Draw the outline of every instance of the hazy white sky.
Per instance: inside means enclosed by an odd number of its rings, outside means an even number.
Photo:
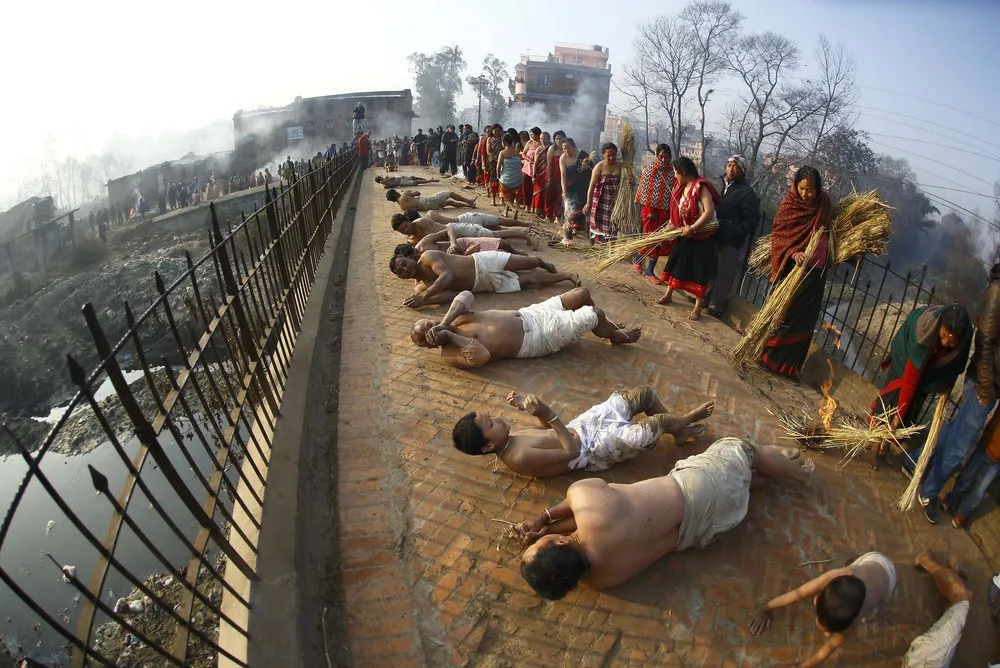
[[[302,0],[296,3],[175,0],[167,4],[118,0],[8,2],[0,35],[0,61],[5,65],[0,123],[0,201],[7,199],[20,180],[18,170],[31,169],[42,154],[86,154],[100,151],[112,136],[147,137],[166,131],[194,128],[243,108],[287,104],[296,96],[411,87],[406,56],[415,50],[430,52],[450,42],[461,46],[473,74],[488,52],[512,65],[524,52],[542,57],[557,40],[609,46],[613,73],[629,58],[636,24],[657,14],[676,12],[684,2],[508,0],[502,3],[381,1],[372,3]],[[998,86],[1000,3],[996,0],[732,0],[747,17],[747,30],[774,30],[797,40],[808,63],[819,32],[844,43],[858,60],[861,126],[872,133],[873,149],[909,159],[923,184],[992,193],[991,184],[1000,177],[1000,90]],[[942,196],[989,216],[993,201],[938,189]],[[473,103],[470,95],[458,107]]]

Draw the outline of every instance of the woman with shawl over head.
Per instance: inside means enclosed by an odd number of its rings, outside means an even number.
[[[617,159],[618,147],[610,141],[602,146],[603,160],[595,166],[592,172],[586,201],[582,212],[589,217],[591,245],[615,239],[615,233],[612,226],[611,215],[621,182],[622,165]]]
[[[687,319],[694,321],[699,320],[704,300],[716,269],[714,231],[705,229],[715,218],[715,207],[721,196],[710,182],[699,175],[696,165],[690,158],[680,157],[672,163],[674,171],[674,184],[671,195],[670,212],[671,224],[682,231],[669,255],[661,280],[667,284],[667,289],[658,303],[665,305],[671,303],[673,292],[679,288],[695,297],[695,305]]]
[[[891,424],[893,430],[914,425],[928,396],[934,394],[949,394],[955,382],[965,369],[973,340],[973,329],[967,310],[958,303],[945,306],[928,305],[913,310],[906,318],[892,340],[889,351],[881,365],[881,369],[888,371],[886,383],[869,409],[870,421],[893,408],[898,410]],[[886,443],[875,447],[871,463],[873,468],[877,468],[879,457],[885,453]]]
[[[643,168],[635,200],[641,207],[642,232],[647,235],[657,231],[672,221],[670,210],[671,194],[675,180],[673,167],[671,163],[671,148],[665,144],[659,144],[655,151],[655,160]],[[633,269],[638,274],[644,275],[653,285],[659,285],[663,282],[655,275],[655,266],[660,256],[669,256],[674,245],[674,241],[665,241],[644,248],[634,260]]]
[[[761,359],[761,364],[773,372],[787,376],[797,383],[797,376],[806,358],[815,328],[821,312],[827,269],[830,264],[830,246],[831,200],[823,188],[819,172],[813,167],[803,166],[796,173],[792,184],[782,200],[774,219],[771,240],[771,262],[770,283],[772,287],[787,276],[795,266],[806,263],[805,251],[811,237],[816,230],[824,231],[812,258],[809,262],[810,271],[806,274],[773,338],[768,341],[766,350]]]
[[[533,202],[534,189],[533,182],[535,167],[535,154],[540,144],[541,129],[537,127],[533,127],[530,131],[530,136],[526,139],[522,137],[523,146],[521,156],[523,163],[522,171],[523,177],[522,195],[523,203],[528,212],[535,213]]]

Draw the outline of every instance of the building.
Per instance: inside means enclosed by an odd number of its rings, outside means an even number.
[[[637,160],[640,165],[646,165],[655,159],[653,151],[658,143],[669,143],[668,131],[654,123],[650,123],[648,127],[648,141],[646,137],[646,126],[643,120],[608,112],[606,115],[604,129],[600,136],[600,144],[611,142],[621,147],[622,120],[629,120],[636,138],[636,146]]]
[[[360,100],[367,110],[363,126],[376,138],[397,134],[401,136],[410,134],[411,120],[417,116],[412,111],[413,101],[410,89],[394,91],[362,92],[304,98],[298,97],[288,106],[266,108],[250,111],[239,110],[233,115],[234,145],[238,160],[258,165],[281,160],[289,153],[294,158],[308,158],[332,144],[350,143],[353,139],[353,109]]]
[[[109,205],[113,207],[117,205],[127,212],[136,206],[140,194],[144,197],[151,211],[157,210],[160,195],[165,194],[171,183],[192,183],[205,184],[213,175],[218,179],[227,179],[236,174],[242,174],[254,170],[258,165],[237,165],[234,160],[234,151],[225,151],[202,156],[198,156],[190,153],[176,160],[166,161],[107,182],[107,195]]]
[[[557,43],[545,60],[534,60],[525,55],[515,67],[515,79],[508,84],[512,95],[511,120],[518,126],[543,125],[546,131],[565,130],[584,150],[598,150],[610,93],[611,73],[608,48],[602,46]]]

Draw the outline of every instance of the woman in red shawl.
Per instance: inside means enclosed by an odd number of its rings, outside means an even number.
[[[807,355],[816,325],[821,313],[826,276],[826,269],[829,265],[829,237],[831,204],[828,194],[823,191],[821,176],[815,168],[805,165],[796,172],[793,183],[783,199],[774,218],[771,240],[771,264],[770,283],[772,287],[795,267],[807,261],[804,252],[814,231],[822,228],[825,232],[809,264],[816,270],[808,272],[799,287],[787,312],[786,320],[780,324],[773,338],[769,340],[761,364],[773,372],[788,376],[795,382]]]
[[[695,297],[695,305],[688,319],[694,321],[700,318],[703,302],[717,266],[715,259],[715,244],[712,238],[714,230],[704,231],[705,227],[715,218],[715,204],[720,200],[720,195],[711,183],[699,175],[696,165],[690,158],[681,157],[673,162],[675,176],[670,205],[671,225],[682,229],[682,235],[677,241],[667,261],[662,277],[668,288],[658,303],[665,305],[671,303],[674,290],[680,289]]]
[[[563,199],[561,175],[560,160],[562,152],[562,143],[567,135],[564,131],[558,130],[553,135],[553,143],[546,153],[547,171],[547,185],[545,199],[545,217],[550,223],[561,220],[563,216]]]
[[[671,162],[672,156],[670,146],[660,143],[655,150],[655,161],[643,167],[634,202],[641,206],[641,217],[644,235],[652,234],[671,222],[670,205],[671,195],[675,180],[673,168]],[[663,281],[655,275],[655,266],[660,256],[669,256],[674,245],[674,241],[665,241],[645,248],[634,258],[633,267],[636,273],[643,275],[654,285],[661,285]],[[648,262],[643,269],[643,263],[648,260]]]
[[[531,206],[534,213],[540,218],[544,218],[544,214],[547,189],[547,153],[551,143],[549,132],[542,132],[534,156],[533,191]]]

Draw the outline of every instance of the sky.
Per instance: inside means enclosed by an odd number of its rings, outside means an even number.
[[[523,54],[542,59],[557,41],[608,46],[613,74],[630,58],[637,25],[661,14],[674,14],[686,4],[680,1],[506,0],[501,11],[492,3],[382,1],[375,4],[302,0],[294,4],[176,0],[167,5],[116,0],[39,0],[7,6],[0,34],[0,60],[5,66],[0,124],[0,202],[9,203],[20,181],[47,155],[88,155],[114,145],[138,144],[231,117],[236,110],[287,104],[296,96],[413,87],[406,58],[413,51],[431,52],[451,43],[462,47],[470,74],[476,74],[485,55],[491,52],[512,66]],[[745,30],[779,32],[797,41],[803,55],[802,76],[808,75],[818,34],[843,43],[857,60],[859,126],[871,133],[873,150],[908,159],[922,187],[965,208],[991,218],[994,204],[991,198],[945,190],[953,188],[992,196],[992,183],[1000,178],[1000,96],[998,82],[1000,0],[732,0],[734,7],[746,16]],[[735,83],[719,85],[717,113],[737,90]],[[232,136],[219,136],[220,148],[231,148]],[[474,97],[466,92],[458,107],[474,104]],[[612,109],[625,102],[613,93]],[[188,149],[178,146],[177,158]]]

